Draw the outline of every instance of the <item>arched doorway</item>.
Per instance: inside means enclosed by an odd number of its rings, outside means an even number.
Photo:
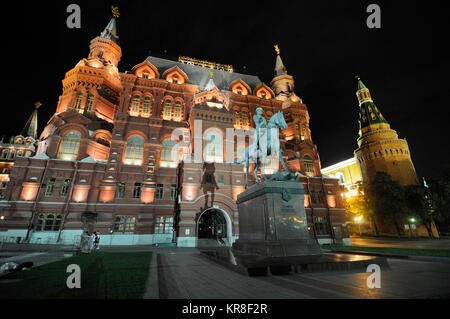
[[[227,238],[227,222],[223,212],[217,209],[209,209],[202,213],[198,221],[198,234],[197,232],[198,239],[222,239]]]

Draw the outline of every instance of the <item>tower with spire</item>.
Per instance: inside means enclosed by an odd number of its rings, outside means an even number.
[[[121,49],[118,44],[117,23],[118,12],[115,12],[113,7],[113,16],[103,31],[98,36],[91,40],[88,58],[84,58],[79,61],[73,69],[66,73],[63,83],[63,91],[58,103],[57,110],[57,114],[70,110],[80,113],[95,116],[112,123],[117,109],[112,104],[118,105],[122,86],[119,75],[118,64],[121,58]],[[105,100],[112,103],[101,103]]]
[[[354,153],[360,167],[363,181],[370,182],[374,178],[377,171],[383,171],[391,175],[393,179],[404,185],[417,184],[418,182],[408,145],[405,139],[399,139],[396,131],[390,128],[389,124],[373,101],[369,90],[364,84],[359,77],[356,77],[358,85],[356,94],[359,104],[359,137],[357,141],[358,147]]]
[[[285,101],[289,99],[294,93],[294,80],[292,76],[287,73],[287,70],[281,58],[280,54],[280,50],[278,46],[279,45],[275,45],[275,50],[277,54],[274,72],[274,77],[271,82],[271,87],[275,94],[275,98],[279,100]]]

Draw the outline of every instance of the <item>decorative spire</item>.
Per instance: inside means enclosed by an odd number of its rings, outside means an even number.
[[[277,43],[274,47],[277,54],[276,60],[275,71],[275,76],[284,75],[282,74],[287,74],[287,71],[282,61],[280,54],[280,50],[278,45]]]
[[[117,34],[117,25],[116,20],[120,15],[117,5],[116,7],[112,6],[112,9],[113,17],[108,24],[105,29],[101,34],[100,37],[114,41],[116,44],[119,37]]]
[[[215,83],[213,79],[213,76],[214,74],[212,70],[210,73],[210,78],[206,86],[205,85],[205,90],[209,91],[210,90],[214,88],[215,87],[216,87]]]
[[[368,127],[372,125],[379,124],[388,124],[388,123],[372,100],[369,89],[364,85],[359,76],[355,76],[358,82],[358,89],[356,94],[359,102],[360,108],[359,120],[360,126],[360,130],[363,128]]]
[[[43,105],[39,101],[35,103],[35,109],[30,117],[27,122],[23,130],[22,131],[22,135],[25,137],[32,137],[35,139],[37,138],[38,118],[38,108]]]
[[[356,80],[357,78],[358,84],[358,90],[366,89],[366,87],[361,80],[359,76],[355,76]]]

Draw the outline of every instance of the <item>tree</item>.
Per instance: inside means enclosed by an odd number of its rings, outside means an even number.
[[[432,213],[435,221],[439,226],[439,228],[445,230],[446,232],[450,232],[450,165],[447,165],[444,170],[442,174],[436,179],[431,181],[429,189],[430,203]]]
[[[401,231],[399,223],[401,221],[405,218],[407,211],[405,204],[405,194],[404,189],[399,182],[392,180],[392,177],[388,173],[377,171],[374,180],[369,185],[367,195],[377,217],[378,217],[385,222],[389,220],[393,222],[397,233],[400,237]]]
[[[363,192],[368,186],[361,185],[358,192],[358,195],[349,198],[344,201],[344,206],[347,212],[356,215],[363,217],[367,220],[371,220],[374,226],[375,235],[379,234],[378,233],[378,228],[375,221],[374,214],[374,210],[369,200],[369,197]]]
[[[410,215],[415,217],[417,216],[421,223],[426,227],[429,237],[433,237],[432,230],[433,219],[432,212],[433,212],[431,208],[428,204],[427,190],[424,186],[420,185],[409,185],[404,187],[405,193],[405,201],[406,207]]]

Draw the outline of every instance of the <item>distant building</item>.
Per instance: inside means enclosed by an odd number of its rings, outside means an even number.
[[[23,135],[18,135],[10,138],[9,142],[5,142],[3,138],[0,142],[0,199],[5,199],[5,192],[7,185],[10,180],[10,174],[15,161],[17,157],[30,157],[35,155],[37,143],[36,139],[37,133],[37,108],[41,105],[39,104],[33,112],[25,127],[22,132]]]
[[[321,169],[322,173],[330,177],[336,178],[339,180],[339,184],[345,188],[347,192],[351,192],[355,196],[357,192],[357,189],[362,182],[362,176],[361,172],[360,167],[355,157],[346,160]]]

